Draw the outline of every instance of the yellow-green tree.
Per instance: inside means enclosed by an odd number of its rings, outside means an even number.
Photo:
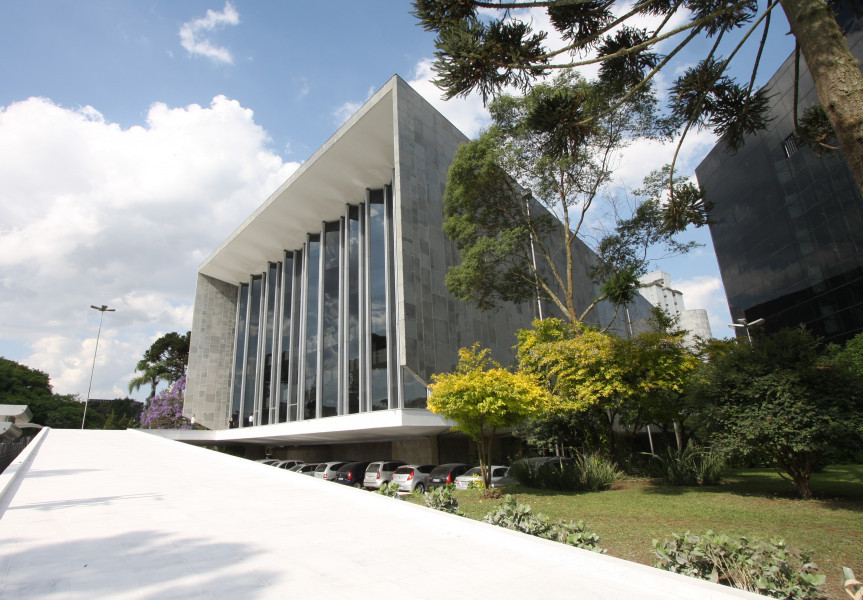
[[[476,343],[470,348],[462,348],[459,352],[459,362],[454,372],[433,375],[427,407],[431,411],[455,422],[455,430],[463,432],[474,440],[477,446],[484,484],[488,487],[493,438],[500,429],[514,427],[539,414],[552,408],[552,397],[533,374],[509,371],[489,357],[490,352]]]
[[[518,337],[518,358],[521,369],[537,375],[558,398],[556,406],[560,411],[605,413],[610,431],[617,416],[636,433],[646,423],[667,424],[679,418],[680,400],[686,376],[700,363],[683,345],[681,334],[654,332],[644,333],[629,339],[617,337],[579,323],[571,324],[557,318],[533,322],[533,329],[519,331]],[[614,436],[610,434],[609,441],[613,445]]]

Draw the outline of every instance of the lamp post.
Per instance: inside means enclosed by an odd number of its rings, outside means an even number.
[[[98,347],[100,336],[103,317],[105,312],[113,312],[117,309],[111,309],[106,305],[96,306],[91,304],[91,308],[100,311],[100,320],[94,352],[94,355],[87,395],[85,403],[84,415],[83,415],[81,428],[83,431],[86,418],[87,409],[90,397]]]
[[[741,328],[745,329],[749,343],[752,345],[752,340],[749,328],[753,326],[759,325],[765,322],[765,318],[760,318],[750,322],[743,318],[737,319],[738,323],[730,324],[727,326],[734,328]]]

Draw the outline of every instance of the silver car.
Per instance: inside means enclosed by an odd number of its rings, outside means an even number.
[[[389,460],[385,461],[377,461],[370,463],[365,472],[363,484],[365,488],[372,489],[379,489],[383,483],[387,483],[392,480],[393,472],[400,466],[405,465],[404,461],[396,460]]]
[[[315,478],[323,479],[328,481],[332,481],[339,469],[349,461],[330,461],[319,463],[314,472]]]
[[[434,469],[435,465],[404,465],[397,468],[393,473],[392,482],[399,484],[399,491],[413,492],[415,490],[423,494],[428,486],[429,473]]]
[[[494,488],[515,483],[515,479],[508,475],[509,469],[508,467],[494,465],[489,467],[491,473],[490,480],[490,487]],[[475,467],[462,475],[456,477],[455,481],[456,489],[461,490],[466,490],[473,481],[482,482],[481,467]]]

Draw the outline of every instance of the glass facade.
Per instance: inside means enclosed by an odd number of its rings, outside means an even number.
[[[794,130],[793,115],[794,68],[792,55],[767,85],[772,104],[771,129],[747,138],[745,145],[734,155],[716,147],[696,170],[699,181],[713,205],[710,229],[733,319],[766,319],[760,331],[769,332],[802,325],[830,342],[843,342],[863,330],[863,200],[841,152],[820,156],[808,148],[788,143]],[[801,109],[817,101],[811,79],[805,73],[800,83]],[[845,14],[844,26],[849,36],[860,36],[862,21]],[[857,58],[862,58],[863,43],[855,45]]]
[[[318,232],[309,232],[303,248],[285,251],[283,261],[269,264],[265,273],[251,274],[248,282],[239,285],[232,400],[232,426],[245,427],[396,408],[426,408],[426,384],[397,365],[393,214],[392,188],[368,190],[364,203],[348,204],[341,220],[324,222]]]

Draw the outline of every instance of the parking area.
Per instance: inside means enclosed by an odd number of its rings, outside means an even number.
[[[539,598],[567,596],[597,599],[682,599],[759,598],[749,594],[543,540],[359,490],[136,431],[49,430],[18,469],[15,480],[6,479],[0,497],[0,598],[30,599],[311,598],[370,598],[403,593],[416,598],[464,597]]]

